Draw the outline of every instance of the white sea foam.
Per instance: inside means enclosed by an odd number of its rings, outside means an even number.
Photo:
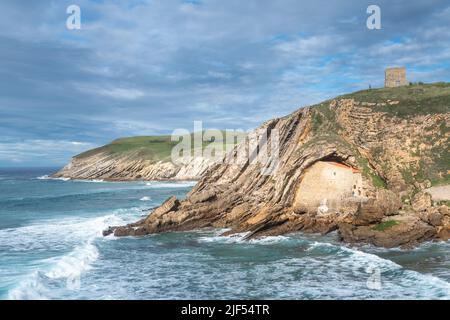
[[[122,219],[126,212],[130,213],[130,209],[118,209],[116,213],[94,218],[68,218],[57,221],[53,220],[43,223],[11,229],[0,230],[0,247],[10,252],[15,251],[34,251],[41,250],[46,251],[49,247],[53,250],[63,250],[70,246],[74,249],[62,256],[41,260],[39,269],[23,277],[16,287],[8,293],[8,299],[44,299],[57,297],[58,291],[54,291],[55,282],[57,282],[57,288],[64,290],[74,281],[78,281],[81,275],[90,269],[92,264],[96,261],[99,255],[98,250],[94,243],[95,238],[102,237],[102,230],[111,225],[125,224],[128,219]],[[135,210],[131,210],[131,215],[136,216]]]
[[[72,181],[78,182],[93,183],[111,183],[113,182],[109,182],[102,179],[73,179]]]
[[[363,279],[368,278],[375,269],[380,275],[381,287],[379,295],[371,290],[367,288],[367,298],[382,297],[398,298],[398,299],[410,296],[411,298],[424,299],[450,299],[450,283],[433,275],[425,274],[404,268],[400,265],[390,260],[382,258],[376,255],[345,246],[336,245],[328,243],[314,242],[309,249],[316,249],[327,250],[334,249],[335,262],[337,270],[346,270]]]
[[[34,199],[53,199],[65,197],[89,195],[96,194],[114,192],[122,192],[130,190],[142,190],[148,188],[144,185],[127,185],[129,186],[118,188],[100,188],[92,190],[86,189],[87,191],[66,193],[53,195],[33,196],[23,197],[19,197],[7,199],[5,200],[14,201],[20,201]]]
[[[197,182],[195,181],[191,181],[175,182],[159,182],[155,181],[153,182],[147,182],[146,185],[147,187],[156,188],[184,188],[191,187],[197,184]]]
[[[44,176],[40,176],[35,179],[42,180],[52,180],[69,181],[70,179],[71,178],[67,178],[59,177],[60,178],[51,177],[48,175],[42,175]]]
[[[283,247],[283,243],[303,243],[308,245],[304,256],[296,258],[289,258],[257,264],[250,269],[245,271],[246,277],[252,279],[252,286],[258,288],[257,297],[274,298],[292,298],[298,296],[313,299],[328,299],[332,298],[353,299],[402,299],[406,298],[423,299],[450,299],[450,283],[435,275],[427,274],[407,269],[392,261],[345,245],[316,241],[311,242],[310,237],[303,237],[299,238],[288,236],[264,237],[248,241],[244,240],[246,233],[229,236],[220,236],[221,231],[208,236],[200,235],[199,241],[205,243],[215,243],[243,245],[247,243],[261,245],[277,243]],[[372,279],[378,271],[380,290],[370,287]],[[236,270],[236,278],[240,278],[240,272]],[[220,298],[228,298],[226,294]],[[230,278],[229,281],[237,281]]]
[[[243,244],[253,244],[268,245],[277,243],[291,240],[292,238],[285,236],[269,236],[261,237],[253,239],[245,240],[245,238],[249,233],[247,232],[234,234],[226,236],[220,235],[230,229],[221,229],[213,233],[215,234],[208,236],[203,236],[199,238],[199,242],[210,243],[215,243],[213,242],[222,243],[227,243],[232,244],[230,243]]]
[[[64,218],[60,220],[55,220],[41,221],[40,223],[16,228],[0,229],[0,248],[11,252],[27,250],[44,250],[50,247],[55,250],[63,249],[69,246],[75,246],[80,243],[88,241],[91,239],[102,236],[102,231],[109,226],[126,224],[139,216],[140,208],[137,207],[129,209],[119,209],[115,210],[110,214],[94,218]]]
[[[142,201],[149,201],[152,199],[150,197],[146,196],[143,197],[139,200]]]
[[[79,182],[94,183],[105,183],[106,181],[102,179],[73,179],[65,177],[52,177],[48,175],[45,175],[41,176],[35,178],[38,180],[50,180],[69,181]]]
[[[18,286],[10,291],[8,295],[9,299],[17,300],[34,299],[50,299],[54,297],[54,290],[51,286],[52,282],[58,281],[62,287],[68,290],[78,289],[73,286],[80,284],[82,272],[83,273],[91,269],[91,265],[98,258],[99,254],[97,249],[90,241],[84,245],[78,246],[70,253],[55,260],[48,260],[52,263],[47,271],[36,271],[22,280]]]

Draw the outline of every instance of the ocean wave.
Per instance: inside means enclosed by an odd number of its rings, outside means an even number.
[[[313,242],[310,247],[310,250],[318,250],[322,252],[326,251],[334,257],[337,267],[343,270],[351,271],[354,275],[360,275],[360,277],[366,277],[368,282],[372,276],[378,274],[379,278],[379,296],[373,289],[367,288],[366,298],[380,298],[389,297],[392,299],[399,299],[407,297],[418,299],[450,299],[450,283],[436,276],[429,274],[425,274],[412,270],[406,269],[400,265],[391,260],[383,258],[375,254],[366,252],[344,245],[336,245],[329,243]],[[416,288],[420,288],[419,292]]]
[[[102,179],[72,179],[71,181],[77,182],[94,183],[116,183],[111,181],[106,181]]]
[[[125,224],[137,218],[141,209],[136,207],[129,209],[119,209],[115,210],[110,214],[93,218],[64,218],[60,220],[55,220],[41,221],[40,223],[16,228],[0,229],[0,249],[9,252],[20,252],[32,250],[47,250],[51,247],[54,250],[62,250],[97,237],[102,237],[102,231],[109,226]]]
[[[196,185],[197,183],[197,181],[186,181],[180,182],[176,181],[172,182],[159,182],[155,181],[153,182],[147,182],[146,185],[147,187],[156,188],[183,188],[192,187]]]
[[[140,201],[151,201],[151,198],[149,196],[145,196],[141,198],[140,197]]]
[[[72,286],[76,285],[83,273],[91,269],[92,263],[96,261],[99,255],[98,250],[94,243],[95,238],[102,238],[102,231],[109,226],[127,224],[126,213],[136,215],[138,208],[134,208],[134,210],[118,209],[112,214],[89,219],[77,218],[67,218],[60,221],[48,221],[44,223],[17,228],[0,230],[0,247],[10,252],[17,251],[35,251],[39,250],[46,251],[50,246],[54,250],[67,250],[67,246],[73,248],[68,254],[48,259],[42,260],[38,263],[41,267],[36,271],[23,277],[16,287],[8,293],[8,299],[45,299],[58,297],[58,290],[68,290]]]
[[[48,175],[45,175],[41,176],[35,178],[38,180],[55,180],[64,181],[68,181],[71,179],[69,178],[65,178],[61,177],[55,178],[57,177],[51,177]]]
[[[54,295],[61,290],[78,290],[81,282],[81,274],[91,269],[92,263],[96,261],[99,255],[98,249],[90,241],[85,244],[76,247],[72,252],[53,261],[48,271],[36,271],[21,281],[19,285],[8,293],[8,299],[17,300],[25,300],[29,299],[38,300],[56,298],[59,297]]]
[[[291,241],[294,239],[286,236],[279,235],[281,236],[266,236],[253,239],[245,240],[245,239],[249,232],[239,233],[226,236],[221,235],[230,229],[221,229],[215,231],[213,235],[205,236],[201,236],[198,240],[199,242],[210,243],[224,243],[233,244],[231,243],[240,244],[251,244],[268,245],[282,242]]]
[[[96,183],[110,183],[102,179],[74,179],[63,177],[52,177],[48,175],[44,175],[42,176],[37,177],[34,179],[41,180],[48,180],[67,181],[77,182]]]
[[[261,265],[255,264],[252,269],[246,270],[247,277],[252,278],[252,285],[258,288],[256,298],[284,298],[291,299],[299,296],[308,299],[450,299],[450,283],[436,274],[427,274],[405,268],[393,261],[346,245],[337,243],[316,241],[317,238],[302,235],[288,236],[262,237],[248,241],[244,240],[246,233],[229,236],[219,236],[224,230],[208,235],[203,234],[197,239],[202,243],[235,244],[240,245],[251,244],[256,245],[277,244],[280,250],[290,250],[298,246],[297,257],[283,258],[273,261],[268,261]],[[230,297],[225,294],[216,297],[225,298]],[[246,246],[250,250],[256,249]]]
[[[66,193],[58,195],[50,195],[36,196],[20,197],[8,198],[0,200],[2,202],[18,201],[37,200],[52,200],[56,199],[69,197],[88,196],[94,194],[101,194],[114,192],[116,193],[127,192],[131,190],[144,190],[147,188],[145,185],[141,185],[131,185],[126,187],[114,188],[102,188],[80,192]]]

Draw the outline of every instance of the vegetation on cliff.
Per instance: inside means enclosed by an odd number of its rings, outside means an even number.
[[[141,136],[129,137],[117,139],[106,145],[93,149],[87,151],[75,156],[75,158],[84,159],[99,153],[105,153],[111,155],[122,156],[128,154],[133,154],[136,156],[146,160],[150,160],[155,162],[160,161],[170,161],[172,148],[180,142],[171,140],[171,135],[161,135],[159,136]],[[213,142],[203,141],[203,148],[211,143],[215,143],[221,147],[225,148],[227,144],[233,144],[233,142],[227,142],[225,138],[225,131],[222,131],[224,139],[220,138]],[[191,143],[192,150],[194,150],[194,142]],[[193,133],[190,136],[193,142]]]
[[[52,176],[57,177],[76,179],[132,180],[164,180],[168,179],[183,180],[198,179],[214,162],[207,159],[194,159],[183,166],[172,163],[171,155],[173,147],[177,145],[180,141],[172,141],[171,135],[162,135],[160,136],[144,136],[130,137],[118,139],[106,145],[87,151],[75,156],[69,164]],[[231,150],[234,146],[236,141],[226,141],[226,132],[222,131],[220,136],[211,141],[203,141],[200,149],[212,145],[218,150]],[[193,155],[196,148],[200,148],[193,142],[194,134],[182,137],[182,139],[191,139],[191,151]],[[232,132],[240,139],[246,136],[244,132]]]
[[[134,235],[209,227],[229,228],[228,234],[246,232],[247,238],[281,234],[297,231],[327,233],[337,229],[343,240],[349,242],[368,242],[385,247],[413,245],[422,241],[439,238],[447,240],[450,236],[450,213],[447,206],[432,200],[427,188],[449,182],[449,165],[450,83],[433,84],[366,90],[344,95],[311,107],[305,107],[285,117],[265,122],[257,131],[277,131],[279,135],[279,164],[277,170],[270,175],[261,174],[264,165],[247,163],[242,166],[226,163],[215,166],[206,171],[200,181],[183,202],[171,197],[160,207],[151,212],[147,218],[130,225],[110,228],[105,234],[113,233],[117,236]],[[329,161],[362,173],[362,195],[351,194],[331,205],[326,201],[334,195],[327,195],[314,207],[297,207],[295,198],[307,171],[318,162]],[[246,147],[244,143],[237,146],[230,155],[237,154],[239,150]],[[269,139],[267,145],[274,142]]]

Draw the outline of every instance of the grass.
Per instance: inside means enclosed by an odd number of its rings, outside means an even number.
[[[393,227],[394,226],[399,224],[399,222],[395,220],[389,220],[380,223],[372,228],[373,230],[378,231],[384,231],[388,229]]]
[[[105,153],[111,155],[123,156],[130,155],[137,156],[143,159],[154,161],[165,161],[170,159],[172,150],[181,140],[177,141],[171,141],[171,135],[163,135],[161,136],[144,136],[130,137],[118,139],[104,146],[86,151],[76,156],[79,159],[86,158],[101,153]],[[203,149],[210,145],[215,145],[217,149],[224,149],[235,145],[235,141],[227,141],[225,137],[225,131],[222,131],[223,139],[220,138],[215,141],[203,141],[202,148]],[[193,134],[190,134],[191,142],[191,150],[194,150]],[[240,140],[245,135],[245,133],[236,133]]]
[[[371,179],[373,184],[376,188],[385,189],[387,189],[387,185],[385,181],[372,170],[369,166],[368,160],[367,159],[360,156],[357,158],[359,165],[362,170],[362,175]]]
[[[450,201],[448,200],[441,200],[443,201],[438,201],[437,204],[439,206],[444,205],[448,207],[450,207]]]
[[[379,103],[389,100],[394,101],[399,101],[398,105],[373,106],[369,107],[401,118],[406,118],[422,114],[440,114],[450,112],[450,83],[442,83],[422,84],[418,84],[394,88],[384,88],[364,90],[338,97],[341,98],[352,98],[360,102]]]
[[[443,178],[432,180],[431,181],[431,185],[434,186],[449,185],[450,183],[450,174],[446,174]]]
[[[421,83],[395,88],[383,88],[359,91],[337,97],[336,99],[344,98],[353,99],[359,102],[377,103],[378,105],[370,106],[366,106],[374,111],[383,112],[390,116],[402,119],[407,119],[421,115],[446,114],[450,114],[450,83],[439,82],[439,83],[425,84]],[[437,141],[448,135],[450,129],[444,119],[438,125],[438,127],[429,127],[421,140],[424,143],[433,147],[422,154],[418,147],[413,155],[421,157],[420,163],[412,167],[403,168],[401,172],[406,183],[411,184],[417,181],[422,182],[429,179],[433,185],[438,185],[448,183],[449,179],[450,148],[446,147],[450,141],[449,139],[437,145]],[[382,188],[386,187],[386,183],[368,167],[363,158],[360,162],[361,169],[366,176],[371,178],[374,185]],[[328,111],[326,105],[320,104],[315,107],[323,116]],[[379,148],[373,150],[373,154],[378,161],[384,150]],[[398,104],[389,105],[388,100],[393,101],[398,101]],[[326,123],[320,125],[321,128],[326,128]],[[436,134],[429,132],[438,129]],[[328,121],[333,117],[326,117]]]
[[[338,97],[335,99],[350,98],[360,102],[385,103],[389,100],[399,102],[398,104],[390,105],[366,106],[376,111],[385,112],[389,115],[401,118],[413,117],[422,114],[441,114],[450,112],[450,83],[436,83],[432,84],[417,84],[395,88],[383,88],[360,91]],[[437,138],[446,136],[450,130],[444,119],[437,128],[430,127],[421,141],[432,146],[431,150],[420,152],[418,146],[415,155],[423,159],[416,165],[411,165],[401,169],[402,177],[408,185],[413,185],[417,181],[431,180],[432,185],[450,184],[450,177],[448,173],[450,160],[450,148],[447,148],[449,140],[436,144]],[[334,108],[330,106],[330,100],[315,105],[312,109],[312,127],[313,137],[307,142],[301,145],[296,152],[302,152],[312,146],[332,143],[342,150],[357,157],[359,166],[364,176],[372,181],[373,185],[378,188],[387,188],[386,182],[370,167],[368,162],[353,145],[346,141],[341,135],[342,130],[336,118],[336,113]],[[83,158],[100,153],[115,155],[130,155],[153,161],[165,161],[170,159],[172,148],[180,142],[171,140],[171,136],[165,135],[163,136],[143,136],[118,139],[104,146],[79,154],[76,158]],[[383,148],[380,146],[372,150],[374,160],[380,162],[383,170],[387,170],[387,164],[382,162]],[[212,142],[225,148],[233,147],[233,142],[220,140]],[[211,143],[211,142],[203,142],[202,149]],[[435,128],[439,134],[430,134]],[[194,146],[191,142],[191,149],[194,150]]]

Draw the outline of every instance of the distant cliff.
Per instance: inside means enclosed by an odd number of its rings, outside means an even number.
[[[242,166],[225,163],[207,169],[199,182],[182,202],[173,197],[151,212],[148,217],[133,224],[107,229],[104,235],[113,233],[117,236],[135,235],[209,227],[229,228],[228,234],[247,232],[247,238],[283,234],[296,231],[327,233],[337,229],[343,241],[370,243],[385,247],[413,245],[426,240],[450,238],[450,213],[446,196],[434,200],[428,191],[430,187],[450,184],[450,83],[429,84],[367,90],[341,96],[314,106],[302,108],[286,117],[267,121],[257,131],[279,132],[279,168],[271,175],[261,175],[262,165],[248,162]],[[321,192],[308,192],[315,176],[320,178]],[[231,154],[235,154],[247,144],[241,142]],[[339,181],[338,176],[347,177]],[[275,142],[269,139],[267,145]],[[327,193],[323,190],[335,190]]]
[[[170,136],[142,136],[118,139],[107,145],[87,151],[74,157],[71,162],[62,169],[51,176],[57,178],[82,179],[88,180],[101,179],[107,181],[152,180],[198,180],[203,174],[214,162],[208,159],[201,157],[193,158],[182,165],[175,165],[171,160],[171,154],[172,148],[179,142],[172,142]],[[220,143],[223,141],[216,141]]]

